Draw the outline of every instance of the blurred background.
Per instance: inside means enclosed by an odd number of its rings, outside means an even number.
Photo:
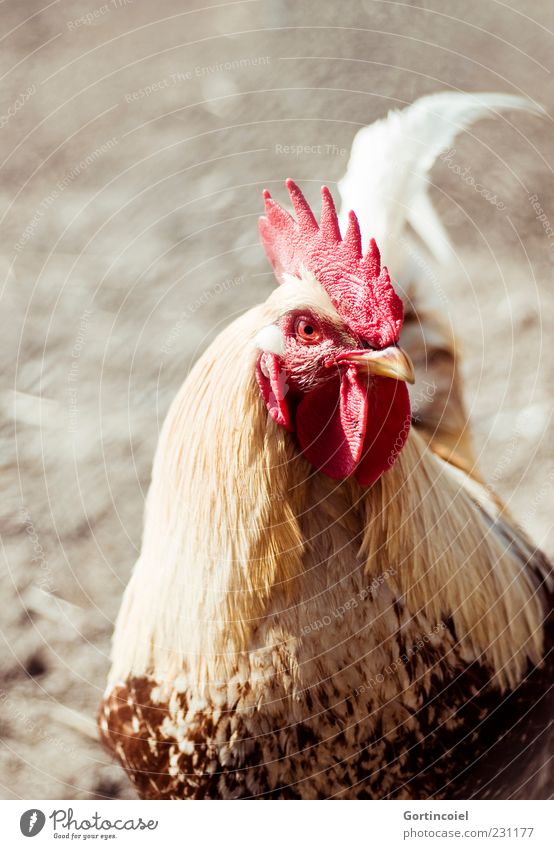
[[[106,678],[113,622],[140,544],[143,505],[159,428],[171,400],[194,360],[226,323],[267,295],[275,283],[256,236],[263,186],[284,200],[283,179],[294,177],[317,208],[320,184],[333,188],[345,169],[353,136],[360,127],[437,90],[500,91],[526,95],[546,107],[545,118],[516,113],[477,124],[432,171],[432,194],[455,244],[457,261],[432,282],[460,338],[466,395],[483,473],[533,539],[553,556],[554,454],[551,441],[554,315],[553,37],[554,7],[536,0],[354,1],[236,0],[209,5],[188,0],[87,0],[50,2],[3,0],[0,21],[0,250],[2,378],[0,383],[2,592],[0,679],[0,795],[9,798],[133,798],[125,777],[97,744],[94,717]],[[395,257],[384,257],[393,275]]]

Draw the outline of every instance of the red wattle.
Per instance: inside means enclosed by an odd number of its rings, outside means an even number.
[[[368,425],[366,431],[362,457],[354,475],[361,485],[371,485],[394,464],[408,437],[411,422],[410,401],[407,387],[404,382],[384,377],[376,377],[369,392]]]
[[[302,453],[317,469],[334,479],[344,479],[354,474],[361,485],[370,485],[394,463],[408,435],[410,423],[410,408],[407,387],[403,382],[381,377],[373,378],[368,386],[352,367],[343,375],[340,385],[334,379],[303,397],[296,411],[296,432]]]

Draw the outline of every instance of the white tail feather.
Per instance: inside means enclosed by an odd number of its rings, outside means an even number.
[[[403,233],[407,224],[411,225],[433,256],[440,262],[447,262],[452,257],[452,247],[446,231],[435,210],[428,195],[429,173],[439,155],[450,147],[458,134],[478,120],[504,110],[517,109],[544,115],[544,110],[530,100],[509,94],[441,92],[424,97],[401,111],[390,111],[388,116],[360,130],[355,137],[346,173],[338,185],[342,201],[341,226],[345,225],[349,209],[354,209],[359,219],[362,232],[367,240],[370,236],[376,239],[384,261],[398,280],[404,271]]]

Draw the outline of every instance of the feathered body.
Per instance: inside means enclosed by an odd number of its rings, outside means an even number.
[[[456,376],[453,343],[432,314],[424,316],[428,350],[442,351],[434,398],[420,405],[419,428],[400,442],[393,464],[368,487],[351,475],[339,481],[316,469],[273,407],[260,397],[256,334],[296,308],[336,322],[337,303],[306,268],[225,330],[197,362],[173,404],[161,433],[147,502],[142,552],[126,592],[115,633],[113,669],[98,721],[103,739],[121,760],[142,798],[408,798],[529,795],[542,798],[551,792],[546,744],[550,639],[544,623],[551,605],[548,563],[519,532],[475,474]],[[410,311],[403,332],[414,344],[415,362],[424,357],[417,345]],[[447,379],[451,397],[440,386]]]

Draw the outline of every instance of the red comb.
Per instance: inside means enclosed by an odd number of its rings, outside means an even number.
[[[302,267],[314,274],[326,291],[339,315],[352,330],[377,349],[397,342],[403,319],[403,306],[391,283],[387,268],[380,265],[380,254],[375,241],[371,239],[366,255],[362,255],[359,223],[354,212],[350,212],[347,230],[342,239],[333,199],[327,187],[322,188],[322,209],[319,226],[301,190],[289,178],[286,183],[296,216],[296,220],[264,191],[265,216],[260,218],[259,227],[262,243],[279,281],[283,283],[283,275],[288,274],[299,277]]]

